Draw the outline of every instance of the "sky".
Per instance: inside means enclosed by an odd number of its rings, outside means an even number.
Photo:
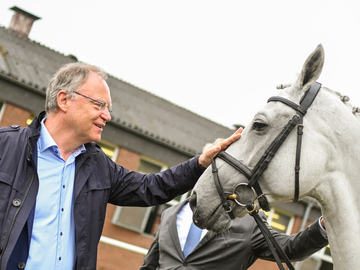
[[[34,23],[29,38],[65,55],[72,54],[80,61],[100,66],[111,75],[156,95],[215,122],[230,128],[235,124],[247,125],[252,119],[256,112],[266,105],[267,98],[276,93],[276,85],[294,81],[308,55],[321,43],[325,51],[325,64],[318,82],[349,97],[351,104],[360,106],[360,87],[356,84],[360,71],[360,18],[357,0],[259,0],[255,1],[231,0],[126,0],[71,0],[0,0],[0,26],[8,27],[14,13],[9,8],[16,6],[42,18]]]

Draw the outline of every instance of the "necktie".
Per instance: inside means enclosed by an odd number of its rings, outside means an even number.
[[[184,246],[183,253],[185,258],[190,254],[200,241],[202,230],[199,228],[192,222],[190,228],[186,241]]]

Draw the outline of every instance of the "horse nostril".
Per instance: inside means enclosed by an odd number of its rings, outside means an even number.
[[[196,208],[197,202],[196,197],[196,193],[197,192],[193,191],[191,196],[190,197],[189,203],[190,205],[191,210],[194,212]]]

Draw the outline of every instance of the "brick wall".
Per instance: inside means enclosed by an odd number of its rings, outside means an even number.
[[[116,162],[118,164],[125,167],[130,170],[136,171],[140,163],[141,157],[140,155],[132,152],[124,148],[120,148]]]
[[[19,125],[23,127],[27,126],[26,121],[31,117],[31,113],[27,111],[15,106],[8,103],[5,106],[5,110],[2,117],[0,121],[0,127],[9,126],[15,124]]]
[[[142,264],[144,255],[129,251],[102,243],[100,243],[98,250],[98,260],[97,269],[102,270],[108,270],[116,268],[124,270],[134,270],[139,268]],[[116,206],[108,204],[106,217],[102,235],[114,239],[121,241],[144,248],[148,249],[153,241],[153,237],[140,234],[115,225],[111,221],[115,211]],[[126,149],[122,148],[119,151],[116,163],[131,170],[137,170],[141,160],[141,156]]]
[[[102,270],[118,269],[125,270],[134,270],[139,268],[142,264],[144,255],[122,249],[118,247],[107,245],[109,244],[100,243],[98,249],[98,260],[97,269]],[[109,204],[107,208],[107,213],[103,233],[102,235],[108,237],[131,244],[144,248],[149,248],[153,240],[153,238],[149,236],[142,235],[138,233],[120,227],[116,225],[112,224],[111,220],[113,216],[115,210],[115,206]]]

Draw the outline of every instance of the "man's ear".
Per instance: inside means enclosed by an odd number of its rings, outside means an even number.
[[[69,98],[68,92],[64,90],[60,90],[57,95],[57,101],[59,109],[60,110],[64,112],[66,112],[68,108],[69,104],[70,96]]]

